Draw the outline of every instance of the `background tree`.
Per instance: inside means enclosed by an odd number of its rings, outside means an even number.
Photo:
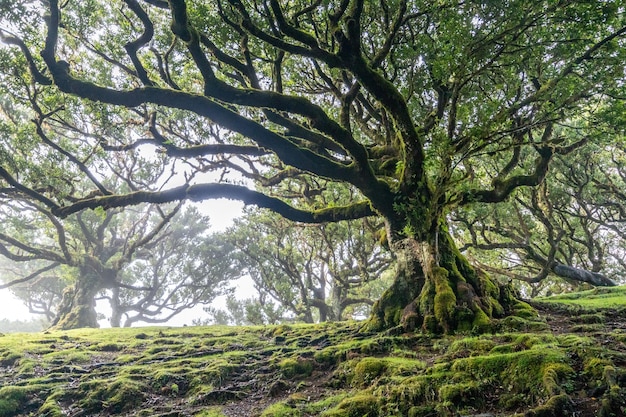
[[[230,293],[226,298],[225,308],[220,308],[213,306],[205,307],[204,311],[209,314],[209,318],[203,319],[194,319],[193,325],[208,325],[212,324],[223,325],[270,325],[293,321],[293,317],[288,317],[284,308],[267,297],[266,293],[257,288],[258,292],[258,296],[241,299]]]
[[[227,0],[215,2],[156,1],[84,2],[51,0],[41,6],[19,1],[2,7],[2,66],[10,97],[34,108],[36,122],[64,152],[56,155],[88,178],[97,160],[75,157],[82,149],[61,147],[61,136],[122,159],[146,146],[157,146],[170,164],[181,160],[188,173],[222,170],[216,180],[188,175],[185,185],[154,190],[136,183],[130,192],[101,186],[92,174],[93,193],[71,189],[72,178],[54,184],[28,171],[41,161],[31,160],[23,167],[7,156],[0,174],[7,187],[36,198],[61,217],[90,207],[114,208],[142,202],[161,203],[175,200],[229,197],[270,209],[294,221],[319,223],[378,215],[385,221],[386,241],[396,260],[396,281],[374,307],[370,329],[400,325],[436,331],[489,327],[489,318],[506,314],[516,303],[486,276],[473,269],[457,249],[448,229],[449,215],[460,208],[480,203],[501,204],[519,187],[536,187],[544,181],[555,156],[568,154],[598,139],[595,121],[599,111],[624,107],[624,11],[620,1],[592,2],[559,1],[457,2],[348,0],[329,2]],[[352,192],[353,202],[341,207],[316,199],[318,180],[336,182]],[[285,180],[301,183],[306,206],[275,191]],[[227,170],[257,182],[257,191],[227,181]]]
[[[374,236],[381,229],[374,219],[314,225],[295,224],[270,212],[251,211],[235,222],[235,226],[226,231],[227,237],[239,251],[241,265],[253,281],[261,300],[269,296],[299,320],[310,323],[317,321],[334,321],[346,318],[344,313],[347,308],[365,304],[371,306],[381,293],[372,293],[373,287],[369,283],[378,278],[391,264],[390,254],[380,248]]]
[[[44,314],[57,328],[97,327],[96,300],[108,299],[111,309],[110,324],[115,327],[140,321],[152,323],[165,322],[178,313],[199,303],[207,303],[223,291],[225,283],[234,272],[229,261],[230,246],[215,241],[206,233],[209,226],[208,219],[191,208],[179,213],[179,205],[166,211],[154,206],[79,213],[62,221],[55,218],[42,206],[27,200],[18,200],[14,196],[3,201],[0,231],[0,253],[13,263],[3,276],[5,283],[2,287],[11,287],[15,295],[24,300],[31,312]]]
[[[24,302],[30,313],[43,316],[39,321],[50,324],[55,318],[56,314],[56,309],[61,299],[63,292],[67,285],[64,279],[65,275],[60,267],[58,271],[55,266],[50,266],[49,262],[32,260],[32,261],[25,263],[14,262],[4,257],[0,257],[0,271],[2,284],[0,284],[0,288],[4,289],[10,287],[11,293]],[[17,283],[7,286],[6,283],[11,282],[20,277],[25,280],[21,283]]]
[[[623,188],[626,177],[623,166],[625,154],[621,141],[615,140],[602,146],[590,146],[570,158],[557,158],[554,162],[554,174],[539,187],[516,193],[508,203],[497,207],[482,206],[456,214],[456,219],[461,226],[459,232],[467,242],[461,249],[471,252],[472,259],[490,272],[532,284],[538,284],[549,276],[559,277],[577,285],[586,282],[595,285],[615,285],[623,280],[626,271],[624,261],[625,212]],[[545,286],[534,285],[531,294],[535,295]]]
[[[5,333],[10,333],[17,332],[15,333],[32,332],[39,332],[45,329],[50,322],[40,319],[31,319],[30,321],[16,320],[9,320],[4,318],[0,320],[0,332]]]

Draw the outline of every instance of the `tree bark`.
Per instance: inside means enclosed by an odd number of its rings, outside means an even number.
[[[374,305],[370,319],[365,327],[369,330],[376,331],[402,326],[403,331],[419,330],[430,333],[452,333],[458,331],[486,332],[492,328],[492,318],[502,317],[518,301],[511,297],[509,291],[504,291],[484,273],[473,268],[457,248],[451,237],[445,228],[441,228],[429,239],[419,239],[406,237],[390,245],[396,259],[396,276],[393,284]]]
[[[119,293],[119,287],[114,287],[110,290],[112,291],[110,304],[111,308],[111,317],[110,321],[111,327],[116,328],[122,327],[121,324],[123,313],[120,306]]]
[[[557,263],[553,266],[552,270],[557,276],[571,280],[583,282],[587,282],[595,286],[617,286],[617,283],[611,279],[600,273],[581,269],[562,264]]]

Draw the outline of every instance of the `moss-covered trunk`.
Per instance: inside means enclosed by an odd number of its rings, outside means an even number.
[[[81,267],[79,275],[74,285],[68,287],[64,290],[63,297],[58,309],[57,315],[52,324],[51,328],[57,330],[65,330],[88,327],[93,328],[99,327],[97,320],[97,314],[95,308],[95,298],[97,294],[101,289],[101,283],[97,275],[93,271],[86,267]]]
[[[402,326],[405,331],[421,330],[433,333],[449,333],[457,331],[488,331],[491,327],[491,318],[502,317],[510,304],[515,302],[507,291],[501,291],[500,287],[488,276],[472,267],[456,247],[445,227],[441,227],[425,238],[405,237],[389,243],[397,261],[395,282],[374,305],[368,326],[369,330],[379,330]]]

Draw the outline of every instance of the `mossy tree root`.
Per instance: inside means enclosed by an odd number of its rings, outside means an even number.
[[[440,231],[435,242],[421,242],[415,239],[405,239],[393,247],[397,262],[396,276],[394,283],[374,306],[370,318],[365,327],[369,331],[378,331],[400,326],[405,331],[413,331],[417,329],[429,333],[475,332],[481,333],[493,330],[492,319],[503,317],[508,313],[525,306],[516,299],[510,288],[504,288],[491,279],[487,274],[474,268],[458,250],[448,232]]]

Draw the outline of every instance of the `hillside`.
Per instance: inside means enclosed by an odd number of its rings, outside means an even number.
[[[84,330],[30,334],[9,334],[0,336],[0,416],[95,416],[228,417],[251,416],[276,417],[322,416],[328,417],[423,416],[626,416],[626,286],[545,299],[533,303],[540,315],[536,316],[528,309],[497,323],[492,334],[433,337],[417,334],[359,334],[359,323],[328,323],[317,325],[287,325],[260,327],[203,327]]]

